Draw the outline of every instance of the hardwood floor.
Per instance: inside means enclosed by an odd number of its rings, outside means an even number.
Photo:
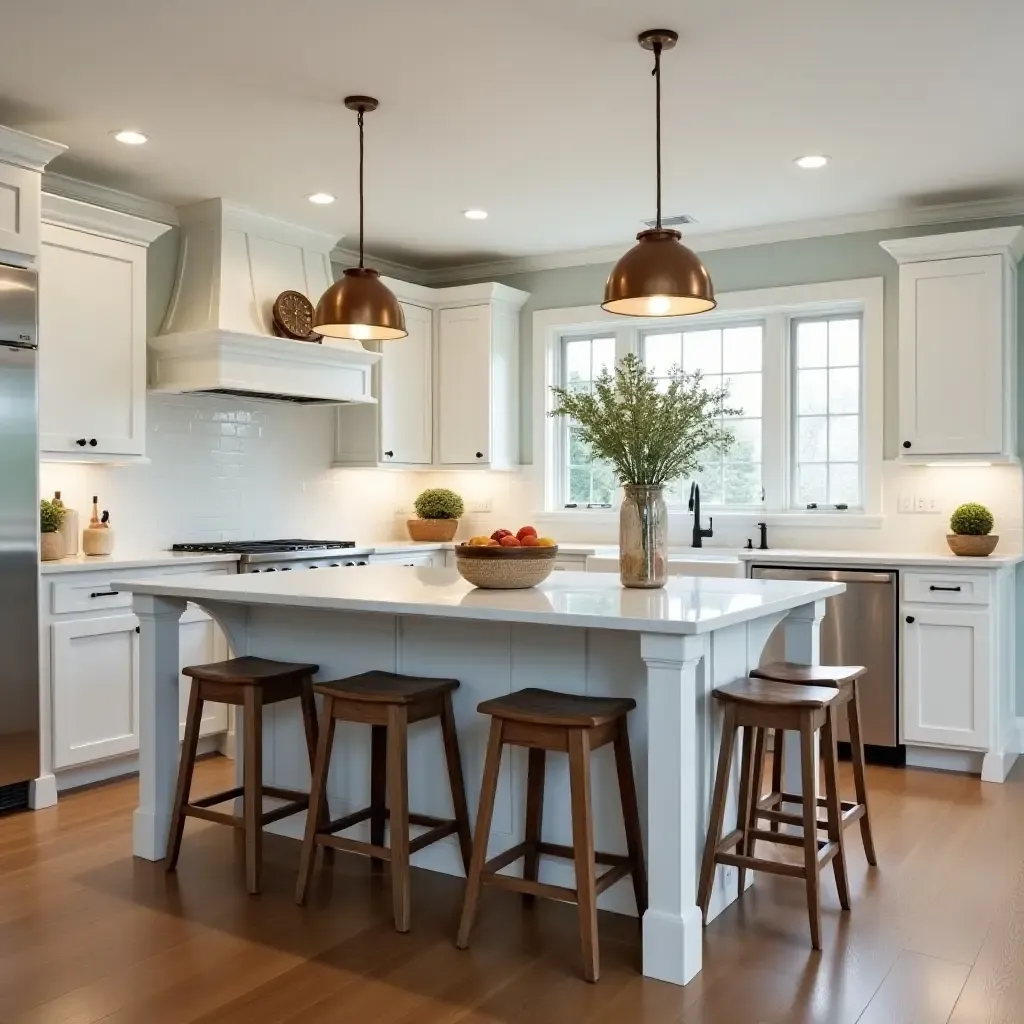
[[[606,913],[599,918],[603,977],[597,986],[582,981],[575,907],[540,901],[525,911],[516,895],[491,888],[485,895],[470,950],[453,948],[464,884],[460,879],[413,871],[413,932],[394,933],[387,875],[372,874],[367,861],[338,854],[333,873],[318,870],[307,907],[293,904],[299,845],[270,835],[265,842],[264,895],[250,899],[241,880],[241,846],[226,828],[189,821],[177,876],[130,856],[130,830],[137,785],[130,780],[66,796],[55,809],[0,818],[0,1023],[5,1024],[321,1024],[342,1021],[396,1024],[611,1024],[810,1022],[878,1024],[1022,1024],[1024,1020],[1024,763],[1003,787],[942,773],[872,769],[868,772],[880,868],[868,871],[856,831],[847,834],[852,913],[840,917],[832,878],[823,877],[823,953],[810,950],[802,883],[761,875],[754,889],[705,931],[705,971],[685,989],[646,980],[638,974],[640,947],[635,920]],[[231,765],[219,757],[196,766],[196,793],[224,787]]]

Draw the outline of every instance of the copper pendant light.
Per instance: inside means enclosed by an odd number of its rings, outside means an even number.
[[[678,39],[677,33],[666,28],[642,32],[638,38],[641,47],[654,53],[655,61],[653,73],[656,85],[656,127],[657,205],[656,227],[638,233],[636,245],[620,258],[606,282],[603,309],[616,314],[643,317],[665,317],[689,315],[708,311],[716,306],[710,275],[698,256],[680,242],[680,231],[662,228],[661,175],[661,53],[674,47]]]
[[[323,336],[363,341],[379,341],[394,340],[407,336],[404,312],[398,300],[380,279],[378,271],[364,266],[364,114],[377,109],[378,101],[372,97],[348,96],[344,101],[346,107],[357,112],[359,132],[359,267],[345,269],[342,277],[328,288],[317,304],[312,329]]]

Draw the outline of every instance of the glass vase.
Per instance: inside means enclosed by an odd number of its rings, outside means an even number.
[[[667,575],[668,551],[668,520],[663,486],[625,484],[620,513],[620,577],[622,585],[629,588],[658,588],[665,586]]]

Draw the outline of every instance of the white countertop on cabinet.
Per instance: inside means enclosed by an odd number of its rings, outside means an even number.
[[[998,552],[986,557],[964,557],[954,555],[950,552],[938,553],[879,552],[844,550],[772,549],[764,551],[754,549],[735,552],[740,559],[750,562],[796,563],[802,565],[833,566],[848,566],[939,567],[946,568],[957,567],[970,570],[985,569],[993,570],[1015,565],[1024,560],[1024,555]],[[705,552],[712,552],[714,548],[705,548]]]
[[[109,556],[87,556],[82,554],[52,561],[44,561],[40,563],[40,571],[43,575],[67,572],[102,571],[106,569],[127,570],[139,568],[152,568],[183,565],[197,565],[220,562],[238,562],[237,554],[181,553],[164,550],[131,554],[113,554]]]
[[[698,634],[778,613],[843,592],[843,584],[757,580],[677,577],[659,590],[626,590],[614,574],[568,572],[555,575],[538,587],[522,590],[484,590],[473,587],[452,569],[373,566],[354,574],[340,569],[311,573],[240,575],[227,577],[187,576],[118,582],[112,588],[135,593],[211,602],[483,620],[678,634]]]

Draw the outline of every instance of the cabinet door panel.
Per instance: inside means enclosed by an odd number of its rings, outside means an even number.
[[[381,461],[408,464],[430,464],[432,456],[432,375],[432,312],[427,309],[403,304],[409,334],[406,338],[381,343],[380,381]]]
[[[41,447],[43,451],[125,455],[144,453],[145,349],[145,249],[135,245],[45,224],[40,257],[39,349]],[[87,446],[77,445],[77,439],[87,439]]]
[[[439,463],[465,465],[490,463],[491,453],[491,312],[489,306],[483,305],[453,309],[441,309],[439,317],[438,362],[439,387],[438,402]]]
[[[210,617],[191,605],[180,621],[179,646],[179,663],[181,668],[190,665],[208,664],[227,658],[227,646],[223,633]],[[205,702],[200,733],[206,735],[223,732],[228,729],[228,710],[226,705],[210,702]],[[179,680],[179,736],[183,736],[192,680],[182,675]]]
[[[26,256],[37,256],[39,247],[40,173],[0,162],[0,249]]]
[[[935,743],[949,746],[982,749],[988,745],[988,720],[991,665],[990,616],[987,612],[935,609],[909,606],[903,622],[903,710],[904,735],[907,742]]]
[[[136,751],[139,743],[138,722],[138,641],[135,615],[127,614],[58,623],[51,626],[51,645],[54,765],[58,769]]]
[[[1003,447],[1003,321],[1004,293],[1002,257],[995,255],[906,264],[900,267],[900,407],[901,443],[910,442],[911,448],[901,447],[903,453],[912,455],[999,454]]]

